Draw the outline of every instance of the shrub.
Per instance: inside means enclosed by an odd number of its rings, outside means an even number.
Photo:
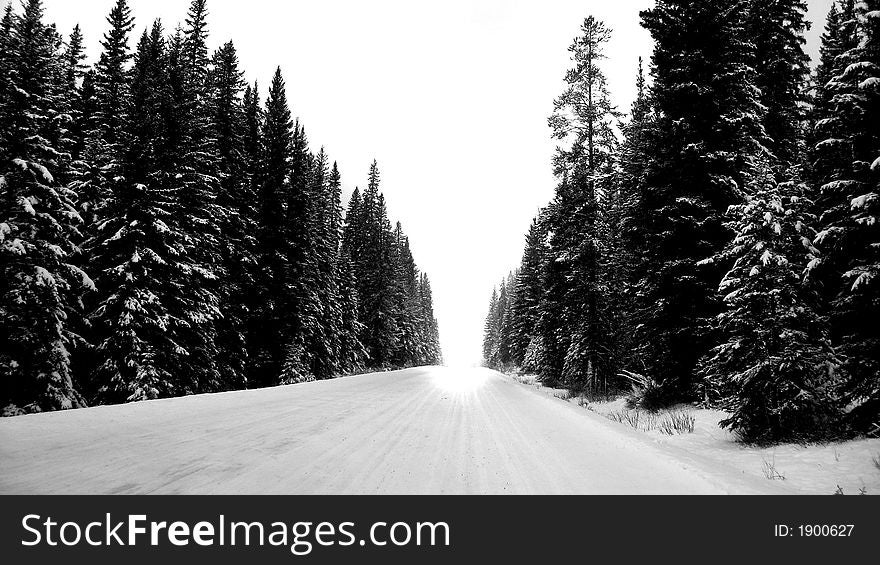
[[[687,412],[670,412],[658,423],[657,428],[662,433],[669,435],[693,433],[695,428],[695,417]]]
[[[637,410],[626,410],[610,412],[605,416],[613,421],[626,424],[637,430],[644,431],[650,431],[656,428],[656,416],[651,413],[636,409]]]
[[[554,396],[562,400],[567,401],[574,396],[571,391],[567,389],[562,390],[554,392]]]
[[[622,371],[619,376],[631,383],[632,389],[630,393],[627,397],[627,406],[630,408],[639,408],[651,411],[656,411],[664,407],[669,403],[662,385],[650,377],[630,371]]]

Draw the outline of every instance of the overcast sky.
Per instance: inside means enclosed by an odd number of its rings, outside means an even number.
[[[430,275],[445,355],[450,364],[479,363],[483,321],[492,287],[520,261],[524,235],[534,214],[550,200],[555,182],[549,166],[554,147],[546,121],[569,63],[567,49],[585,16],[593,14],[614,29],[605,69],[618,107],[627,111],[634,94],[634,77],[638,56],[651,57],[651,37],[639,27],[638,11],[651,7],[654,0],[446,0],[442,2],[403,0],[209,0],[212,47],[233,38],[249,80],[260,80],[263,96],[276,66],[282,66],[293,113],[304,122],[313,150],[324,146],[332,158],[338,160],[347,192],[364,185],[371,160],[378,159],[391,219],[401,221],[410,237],[417,264]],[[112,0],[45,0],[48,16],[64,33],[80,22],[94,59]],[[183,20],[189,0],[131,0],[138,34],[157,17],[171,30]],[[810,51],[814,54],[830,0],[809,0],[811,20],[819,22],[810,33]]]

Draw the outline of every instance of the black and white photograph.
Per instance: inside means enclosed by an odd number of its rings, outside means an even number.
[[[0,0],[0,495],[349,495],[880,495],[880,0],[452,0],[441,2],[391,0]]]

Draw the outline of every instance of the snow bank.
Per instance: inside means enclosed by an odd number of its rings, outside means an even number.
[[[733,434],[718,424],[728,416],[726,412],[684,405],[674,408],[669,412],[686,412],[695,419],[694,433],[667,435],[655,427],[651,430],[640,422],[638,430],[659,444],[688,453],[692,457],[710,466],[724,465],[736,473],[780,484],[801,494],[834,494],[840,489],[846,495],[857,495],[863,491],[869,495],[880,495],[880,439],[861,439],[818,445],[785,444],[764,448],[748,446],[737,443]],[[609,418],[615,426],[632,429],[631,424],[615,422],[613,416],[628,411],[623,397],[607,402],[592,402],[585,406],[587,410]],[[560,390],[546,388],[532,381],[535,389],[575,404],[584,404],[576,397],[567,398]],[[655,419],[661,421],[665,414],[661,412]]]

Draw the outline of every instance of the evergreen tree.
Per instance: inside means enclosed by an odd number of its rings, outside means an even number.
[[[13,11],[11,3],[7,3],[2,20],[0,20],[0,84],[4,85],[0,90],[0,111],[4,112],[0,117],[5,121],[1,122],[5,125],[9,117],[4,113],[9,111],[7,107],[9,97],[11,93],[9,86],[9,75],[11,66],[14,62],[13,51],[13,26],[15,15]]]
[[[178,372],[188,380],[185,389],[187,393],[216,391],[225,388],[218,367],[217,326],[220,316],[220,283],[225,277],[220,250],[220,227],[226,223],[229,212],[217,199],[220,187],[216,142],[216,131],[210,99],[205,0],[193,0],[187,15],[185,28],[176,32],[169,49],[169,71],[173,106],[169,122],[170,147],[166,180],[174,193],[185,244],[185,255],[177,260],[182,267],[181,275],[187,280],[179,282],[181,292],[168,296],[175,316],[174,337],[185,353],[176,358]]]
[[[84,288],[92,285],[88,276],[70,262],[78,250],[74,243],[81,218],[74,207],[75,193],[60,185],[56,177],[64,178],[69,161],[62,148],[69,142],[64,124],[71,116],[58,112],[59,107],[66,106],[60,38],[52,27],[43,23],[43,8],[41,0],[29,0],[23,4],[23,14],[13,16],[7,11],[3,24],[3,71],[7,83],[3,84],[2,109],[3,126],[0,130],[0,296],[0,318],[3,322],[0,334],[0,408],[4,415],[80,407],[85,403],[75,388],[70,362],[70,347],[78,338],[72,333],[69,317],[77,312]]]
[[[285,246],[285,195],[290,189],[290,165],[293,140],[293,124],[286,97],[285,84],[279,67],[276,71],[268,96],[262,127],[260,144],[262,155],[257,182],[259,193],[257,257],[259,266],[256,289],[258,309],[254,313],[254,318],[249,339],[252,377],[248,380],[258,386],[266,386],[277,383],[282,367],[284,344],[282,335],[283,323],[283,307],[286,296],[285,282],[288,271],[288,259]]]
[[[220,251],[224,274],[220,287],[221,309],[224,318],[218,323],[218,364],[224,388],[240,388],[246,380],[247,347],[248,295],[254,283],[255,256],[255,238],[250,229],[255,219],[253,186],[247,173],[245,145],[247,104],[253,104],[252,100],[241,100],[244,84],[234,44],[230,40],[213,55],[210,78],[213,114],[217,137],[216,141],[220,190],[217,202],[225,210],[225,220],[220,227],[223,240]]]
[[[92,83],[94,111],[83,125],[86,135],[82,156],[76,171],[77,179],[73,186],[79,195],[78,206],[84,221],[83,231],[86,239],[94,237],[101,210],[114,188],[114,184],[120,177],[122,146],[123,142],[122,133],[126,128],[124,121],[127,109],[129,92],[128,65],[132,57],[128,44],[129,36],[134,26],[131,10],[126,0],[118,0],[106,19],[110,27],[101,42],[102,51],[95,67]],[[103,266],[91,264],[90,244],[86,244],[86,252],[83,262],[87,270],[99,270]]]
[[[829,115],[818,122],[817,129],[823,139],[817,144],[818,162],[814,168],[821,187],[818,202],[821,211],[820,230],[815,243],[824,253],[814,266],[815,275],[824,283],[831,306],[832,340],[843,359],[848,381],[841,392],[851,407],[850,418],[857,429],[869,429],[880,409],[880,382],[877,377],[880,366],[880,330],[876,321],[880,315],[880,198],[878,194],[880,183],[880,5],[874,0],[855,5],[855,38],[849,37],[848,21],[839,21],[837,32],[827,31],[822,72],[838,72],[824,87],[830,97]]]
[[[644,218],[640,215],[642,192],[645,188],[644,174],[652,152],[649,136],[653,118],[650,99],[643,68],[643,60],[639,58],[636,80],[636,97],[632,105],[628,121],[620,126],[623,136],[617,155],[617,170],[614,175],[600,217],[603,221],[607,250],[604,255],[603,282],[607,290],[606,307],[608,314],[609,349],[608,354],[617,367],[641,370],[634,352],[636,348],[633,337],[639,322],[637,305],[642,291],[640,282],[646,275],[643,233]],[[612,383],[617,386],[623,383]]]
[[[423,337],[420,333],[421,325],[419,318],[420,313],[418,304],[417,287],[417,269],[409,245],[409,241],[403,232],[401,223],[397,222],[394,230],[392,246],[393,274],[392,285],[400,302],[396,305],[395,312],[396,318],[395,323],[399,331],[399,337],[393,357],[392,364],[396,367],[409,367],[419,364],[422,356]]]
[[[855,0],[838,0],[832,4],[827,16],[824,32],[821,39],[820,52],[820,60],[815,75],[815,80],[817,93],[815,102],[818,110],[827,112],[831,109],[830,105],[833,92],[829,84],[844,69],[840,66],[845,62],[843,56],[851,49],[855,47],[857,43],[855,9]]]
[[[537,324],[540,317],[540,306],[543,295],[543,274],[545,270],[547,232],[542,222],[536,219],[532,223],[526,238],[524,253],[516,279],[514,297],[511,301],[510,344],[511,363],[516,366],[523,366],[528,347],[536,333]]]
[[[167,180],[169,156],[171,150],[168,111],[174,105],[169,75],[169,57],[162,27],[157,21],[149,34],[145,31],[137,47],[125,120],[126,125],[119,176],[112,185],[113,189],[101,211],[102,219],[90,244],[94,264],[102,267],[94,272],[99,291],[97,305],[89,316],[96,335],[97,366],[94,372],[98,399],[102,402],[129,402],[185,394],[189,389],[179,372],[177,359],[184,351],[173,330],[176,320],[170,297],[186,290],[181,258],[185,256],[184,238],[177,215],[175,193]]]
[[[513,314],[513,305],[516,299],[516,283],[517,275],[513,272],[508,275],[503,287],[504,296],[499,298],[500,306],[503,309],[500,316],[501,321],[499,330],[498,357],[499,364],[505,370],[512,368],[514,315]]]
[[[421,273],[419,278],[418,293],[420,300],[425,340],[426,356],[422,362],[428,365],[437,365],[442,364],[443,360],[439,336],[438,322],[434,315],[433,300],[433,295],[429,278],[427,274]]]
[[[318,292],[319,281],[317,271],[316,243],[317,219],[315,212],[318,204],[315,194],[317,183],[323,187],[326,163],[319,173],[320,177],[316,179],[313,156],[309,153],[306,133],[297,120],[295,124],[291,152],[291,169],[289,189],[286,194],[285,243],[288,270],[285,278],[286,292],[284,306],[284,339],[287,350],[282,373],[282,382],[289,383],[314,380],[317,364],[326,359],[326,353],[317,351],[325,343],[323,329],[320,324],[321,308]],[[325,376],[324,370],[320,368],[321,376]]]
[[[352,374],[363,370],[368,356],[361,339],[365,328],[358,318],[359,306],[355,276],[351,260],[346,251],[342,251],[339,256],[338,269],[340,301],[339,346],[338,366],[340,374]]]
[[[804,35],[810,24],[806,21],[807,4],[805,0],[751,0],[748,10],[745,32],[755,47],[754,85],[760,90],[760,101],[764,109],[763,123],[767,136],[767,147],[777,158],[777,174],[780,178],[792,166],[799,165],[803,159],[803,124],[808,93],[809,58],[804,49],[806,42]]]
[[[244,87],[235,46],[228,41],[209,58],[206,0],[192,0],[184,24],[168,37],[158,21],[141,36],[133,55],[127,42],[134,25],[127,0],[115,0],[95,69],[84,65],[83,36],[77,25],[66,43],[52,25],[44,24],[41,0],[25,0],[20,16],[8,5],[0,20],[0,337],[0,407],[4,415],[83,406],[85,402],[116,403],[331,377],[372,367],[389,368],[440,361],[439,340],[428,277],[418,271],[403,229],[392,230],[374,163],[366,195],[355,192],[343,229],[341,176],[324,152],[310,153],[304,129],[292,121],[279,68],[263,111],[257,85]]]
[[[649,376],[664,384],[664,390],[672,397],[686,397],[699,387],[694,370],[698,359],[712,347],[711,321],[720,309],[716,288],[726,268],[723,264],[697,266],[697,262],[722,250],[730,236],[722,221],[727,206],[741,202],[747,156],[763,152],[764,135],[761,110],[754,78],[754,55],[746,34],[742,12],[724,0],[714,0],[696,3],[680,0],[660,0],[654,8],[642,13],[643,25],[656,40],[652,63],[653,76],[652,99],[656,114],[650,137],[652,159],[646,170],[638,214],[643,220],[643,254],[645,261],[640,315],[640,353]]]
[[[489,307],[484,326],[483,355],[484,365],[490,368],[498,369],[498,351],[500,339],[499,310],[499,296],[497,288],[493,288],[492,296],[490,300]]]
[[[370,169],[367,188],[359,202],[354,200],[350,205],[350,218],[347,238],[350,255],[354,260],[361,310],[359,318],[365,327],[363,342],[368,354],[368,366],[377,369],[389,369],[393,367],[394,353],[398,348],[400,329],[397,324],[401,298],[395,275],[394,236],[388,216],[384,197],[380,192],[380,175],[378,165],[374,160]],[[359,203],[359,211],[352,208]]]
[[[347,210],[345,216],[345,225],[343,231],[342,248],[352,257],[360,256],[363,246],[362,238],[363,230],[362,200],[360,191],[357,186],[350,197]]]
[[[556,160],[557,175],[567,177],[557,193],[553,216],[549,219],[553,233],[551,240],[554,267],[559,285],[549,290],[562,293],[554,298],[566,311],[563,317],[565,325],[556,335],[564,341],[548,351],[557,351],[563,358],[552,360],[548,375],[552,381],[562,379],[573,388],[595,387],[600,374],[606,380],[611,367],[604,367],[603,362],[608,360],[603,336],[607,336],[607,321],[603,319],[600,267],[602,246],[599,222],[599,202],[605,177],[613,166],[613,154],[616,148],[616,139],[611,125],[617,113],[611,103],[605,77],[600,67],[611,32],[604,24],[591,16],[584,21],[580,34],[570,48],[574,65],[566,75],[567,88],[555,102],[555,111],[549,120],[555,136],[568,145],[558,149]]]
[[[307,348],[311,356],[310,373],[320,380],[333,377],[338,371],[337,362],[339,345],[337,323],[339,319],[338,289],[335,277],[335,261],[338,245],[330,232],[333,213],[333,198],[331,194],[329,162],[323,147],[313,160],[306,196],[307,202],[306,215],[311,227],[303,235],[306,239],[308,260],[307,275],[299,277],[311,283],[302,301],[310,305],[310,325],[308,329]]]
[[[64,126],[68,132],[67,136],[69,141],[64,148],[69,162],[67,178],[59,180],[66,184],[70,183],[78,167],[85,140],[85,103],[83,99],[83,93],[82,84],[88,68],[83,62],[86,58],[84,51],[84,38],[78,25],[76,24],[64,49],[62,67],[63,79],[60,83],[64,91],[63,101],[61,109],[68,117]]]
[[[730,416],[721,423],[732,428],[745,440],[763,442],[816,437],[827,431],[834,418],[833,377],[836,361],[830,345],[826,321],[816,313],[817,294],[801,280],[807,263],[818,253],[812,244],[811,219],[806,212],[805,187],[794,180],[778,184],[768,163],[758,161],[747,188],[749,195],[745,203],[731,207],[728,214],[731,230],[737,235],[714,260],[734,264],[719,286],[727,308],[718,318],[723,340],[703,362],[702,370]]]
[[[264,113],[260,103],[259,86],[256,82],[252,88],[249,84],[245,89],[243,97],[243,115],[244,122],[241,141],[244,160],[244,174],[250,187],[250,192],[255,196],[262,165],[261,159],[263,154],[261,131],[262,133]]]

